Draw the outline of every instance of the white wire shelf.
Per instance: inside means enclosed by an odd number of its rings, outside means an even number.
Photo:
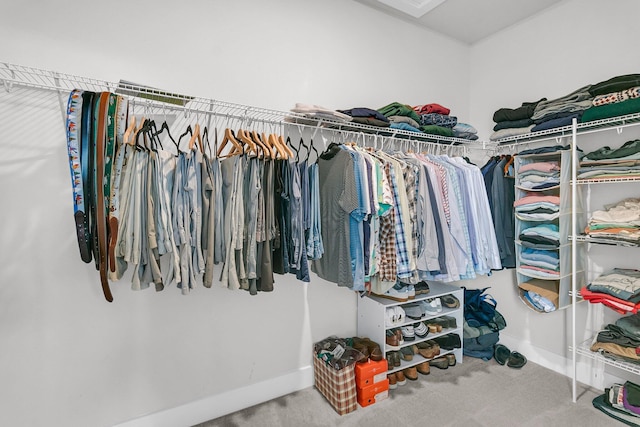
[[[8,63],[0,62],[0,82],[8,92],[18,87],[25,87],[56,91],[61,94],[76,89],[98,92],[109,91],[130,97],[135,105],[154,111],[178,110],[190,113],[221,116],[226,118],[244,121],[248,126],[254,121],[273,124],[311,128],[320,128],[332,131],[349,133],[353,136],[362,135],[373,135],[395,141],[410,142],[418,144],[434,144],[460,147],[465,151],[467,147],[484,149],[484,142],[390,128],[371,126],[359,123],[335,121],[324,118],[312,118],[300,113],[270,109],[180,94],[125,81],[112,82]]]
[[[592,121],[577,124],[577,134],[579,135],[612,129],[621,129],[630,126],[635,126],[640,125],[640,112],[626,115]],[[501,146],[511,144],[516,145],[520,143],[553,139],[559,139],[572,136],[572,125],[519,135],[498,139],[500,140],[492,141]]]
[[[640,247],[640,242],[635,242],[618,240],[612,239],[600,238],[596,238],[584,235],[580,235],[574,236],[569,235],[567,239],[577,242],[584,242],[594,244],[598,244],[614,246],[627,247]]]
[[[640,176],[631,176],[627,177],[605,178],[594,178],[578,179],[574,182],[579,185],[585,185],[607,183],[612,183],[635,182],[640,182]],[[573,181],[570,182],[573,184]]]
[[[592,339],[588,339],[576,346],[576,353],[583,355],[595,360],[600,361],[606,364],[623,370],[640,376],[640,363],[636,363],[613,359],[604,356],[598,352],[594,352],[590,350]],[[568,350],[572,351],[571,346]]]

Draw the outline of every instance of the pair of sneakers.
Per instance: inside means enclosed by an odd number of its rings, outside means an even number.
[[[395,285],[388,289],[385,293],[381,294],[376,294],[379,296],[401,302],[405,302],[411,299],[414,299],[416,295],[416,290],[414,285],[410,285],[397,282]]]
[[[385,313],[386,318],[385,322],[387,326],[394,326],[403,323],[405,320],[406,315],[405,312],[401,306],[390,307],[386,308]]]
[[[401,326],[401,330],[404,341],[414,341],[416,337],[423,338],[427,336],[429,332],[429,330],[426,325],[422,322],[417,322],[410,325]]]

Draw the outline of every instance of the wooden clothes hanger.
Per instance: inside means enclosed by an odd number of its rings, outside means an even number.
[[[254,142],[244,129],[239,129],[237,133],[239,137],[239,140],[248,146],[250,151],[254,153],[257,157],[258,156],[258,152],[256,144]]]
[[[288,154],[288,158],[290,158],[294,156],[292,151],[285,141],[282,135],[277,135],[278,142],[279,142],[282,147],[286,150]],[[290,142],[290,140],[291,139],[287,138],[288,142]]]
[[[189,150],[193,150],[195,146],[195,142],[197,141],[198,145],[197,147],[201,150],[199,151],[204,154],[204,150],[202,138],[200,130],[200,126],[197,122],[194,127],[193,133],[190,139],[188,144]]]
[[[279,154],[279,158],[284,159],[288,159],[289,157],[288,152],[285,148],[281,146],[278,138],[276,134],[270,134],[267,138],[271,146],[275,148],[277,154]]]
[[[237,152],[243,153],[244,149],[242,144],[238,141],[230,128],[226,128],[224,132],[223,140],[221,142],[216,153],[216,157],[229,157],[233,155],[237,154]],[[221,156],[221,155],[228,142],[232,142],[233,147],[226,156]]]
[[[263,154],[263,158],[266,158],[268,155],[268,158],[272,158],[272,153],[270,148],[264,144],[256,130],[254,130],[249,133],[250,137],[258,147],[259,147]]]
[[[123,142],[124,144],[133,145],[135,141],[135,139],[130,136],[135,133],[136,120],[135,115],[132,114],[127,128],[123,136]]]

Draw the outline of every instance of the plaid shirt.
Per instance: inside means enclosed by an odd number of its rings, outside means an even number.
[[[412,241],[411,254],[414,265],[418,254],[418,246],[419,234],[417,216],[417,206],[418,186],[417,171],[415,167],[408,163],[403,163],[403,175],[405,182],[407,198],[408,198],[409,216],[409,220],[411,228]]]
[[[380,280],[384,281],[395,282],[397,274],[396,249],[395,226],[395,209],[392,205],[380,218],[379,239],[379,248],[376,267]],[[384,162],[384,173],[387,178],[386,182],[391,183],[391,164],[388,162]]]
[[[405,234],[406,227],[404,213],[400,210],[400,196],[397,181],[397,177],[393,168],[390,168],[391,184],[394,202],[395,227],[396,241],[396,248],[398,276],[400,278],[411,277],[411,271],[409,261],[409,249],[405,238]]]

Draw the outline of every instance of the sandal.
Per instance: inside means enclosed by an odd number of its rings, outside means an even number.
[[[498,364],[503,365],[509,361],[512,353],[507,347],[501,344],[497,344],[494,348],[494,358]]]

